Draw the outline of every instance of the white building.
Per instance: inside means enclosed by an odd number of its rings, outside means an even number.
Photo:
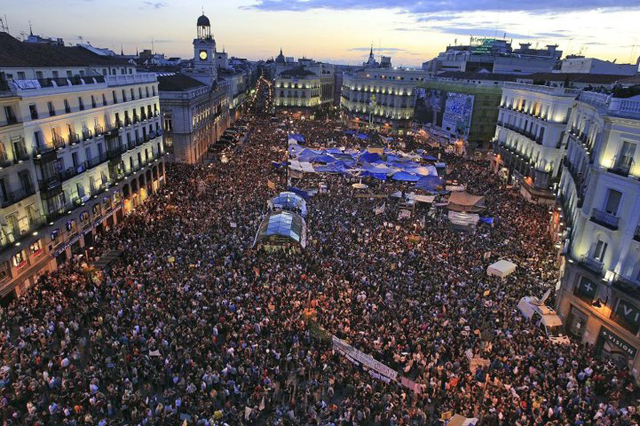
[[[581,73],[607,75],[620,75],[633,76],[639,73],[640,57],[635,64],[620,64],[595,58],[575,57],[570,57],[562,60],[561,72],[566,73]]]
[[[209,146],[217,141],[229,124],[229,101],[230,95],[229,82],[219,78],[216,42],[212,35],[209,19],[203,14],[197,19],[197,35],[193,42],[194,55],[193,67],[182,69],[180,74],[160,77],[160,94],[165,140],[173,161],[195,164],[204,161]]]
[[[558,178],[565,149],[564,133],[573,102],[579,91],[575,89],[516,83],[504,83],[502,97],[495,137],[493,167],[506,175],[510,174],[515,181],[522,185],[522,194],[530,201],[549,204],[553,204],[555,198],[552,192],[552,185]]]
[[[427,78],[428,74],[422,71],[374,67],[372,68],[366,67],[349,74],[343,74],[341,106],[345,119],[350,127],[357,129],[374,128],[388,134],[405,134],[410,129],[414,111],[417,86]]]
[[[568,146],[559,191],[559,205],[554,222],[560,241],[564,240],[565,270],[557,300],[557,311],[563,319],[569,333],[584,342],[594,344],[597,352],[630,366],[637,375],[640,364],[638,353],[640,344],[640,158],[640,95],[625,98],[585,91],[580,94],[574,104],[568,126]]]
[[[289,110],[296,114],[313,117],[313,110],[321,105],[321,81],[320,76],[302,66],[299,67],[285,70],[280,72],[275,79],[275,106],[281,108]]]
[[[107,65],[99,56],[82,49],[45,44],[26,44],[0,33],[3,42],[0,46],[0,74],[13,77],[11,81],[1,81],[0,140],[0,297],[16,295],[31,284],[41,271],[54,269],[73,254],[85,254],[97,236],[105,232],[161,185],[164,179],[164,147],[161,128],[157,81],[154,74],[122,73],[103,76],[95,70],[94,65],[117,69],[129,67],[112,58]]]

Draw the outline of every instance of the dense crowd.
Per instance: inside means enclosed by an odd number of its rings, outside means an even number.
[[[259,251],[253,246],[255,233],[266,212],[266,201],[276,193],[267,186],[267,179],[285,189],[287,175],[270,164],[281,159],[285,148],[282,129],[254,110],[265,103],[265,83],[261,81],[257,104],[248,118],[254,131],[226,164],[168,166],[168,184],[96,242],[96,252],[122,250],[120,258],[99,275],[87,273],[85,259],[76,259],[41,280],[21,298],[1,311],[0,417],[5,425],[215,425],[435,425],[449,412],[480,418],[481,425],[638,425],[636,386],[628,370],[594,356],[590,347],[551,344],[539,329],[524,321],[515,307],[523,295],[539,296],[558,280],[554,250],[546,232],[549,215],[545,208],[525,203],[515,191],[502,186],[485,164],[443,154],[452,178],[466,185],[471,193],[486,195],[487,214],[495,218],[493,226],[480,224],[475,234],[451,230],[443,213],[418,208],[410,219],[399,221],[392,201],[358,196],[349,179],[339,176],[306,175],[295,185],[308,188],[324,180],[328,190],[309,199],[309,244],[301,253]],[[305,312],[315,311],[313,323],[424,386],[421,393],[377,379],[332,350],[331,342],[312,330]],[[287,122],[283,130],[301,132],[315,145],[364,146],[335,123]],[[519,265],[515,273],[504,280],[486,275],[486,265],[505,257]],[[408,184],[368,182],[371,193],[388,194]],[[490,360],[490,365],[472,373],[465,352]],[[373,211],[384,202],[387,208],[380,215]]]

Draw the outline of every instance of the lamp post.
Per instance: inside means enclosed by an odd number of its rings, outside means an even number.
[[[376,99],[375,95],[373,94],[372,94],[370,99],[369,106],[370,107],[369,114],[369,129],[373,129],[373,116],[374,110],[377,104],[375,99]]]

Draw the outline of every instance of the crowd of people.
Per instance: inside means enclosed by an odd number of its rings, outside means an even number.
[[[444,424],[451,413],[480,418],[480,425],[638,425],[636,385],[628,370],[593,355],[592,349],[578,344],[554,345],[536,327],[522,319],[515,306],[523,295],[539,296],[558,281],[556,254],[547,233],[548,210],[525,202],[514,190],[504,187],[483,162],[442,154],[451,178],[467,186],[470,193],[486,195],[487,214],[495,218],[494,225],[480,224],[475,234],[451,230],[444,213],[417,209],[410,219],[399,221],[392,201],[360,196],[347,177],[330,175],[304,175],[295,186],[310,187],[322,180],[328,189],[308,200],[308,246],[299,253],[262,251],[254,245],[254,236],[266,212],[266,202],[277,193],[266,184],[268,179],[283,191],[290,176],[270,164],[281,159],[286,148],[281,128],[261,109],[269,101],[270,87],[260,79],[256,103],[247,117],[254,132],[225,164],[168,166],[167,184],[96,242],[94,252],[122,251],[121,256],[101,273],[88,273],[86,259],[74,259],[42,280],[0,313],[0,417],[4,425],[431,425]],[[379,380],[332,349],[332,343],[318,329],[337,337],[423,386],[419,394],[397,383]],[[311,144],[362,147],[363,142],[343,134],[340,124],[309,121],[286,122],[283,130],[303,133]],[[487,265],[505,257],[518,265],[516,272],[504,280],[486,275]],[[403,183],[368,181],[370,193],[385,194],[410,187]],[[472,373],[466,352],[490,361]],[[404,142],[410,150],[415,142],[405,137]]]

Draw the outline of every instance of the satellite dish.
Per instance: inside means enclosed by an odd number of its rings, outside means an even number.
[[[549,297],[551,293],[551,288],[549,288],[545,293],[542,298],[541,300],[540,298],[540,303],[541,305],[545,304],[546,301]]]

